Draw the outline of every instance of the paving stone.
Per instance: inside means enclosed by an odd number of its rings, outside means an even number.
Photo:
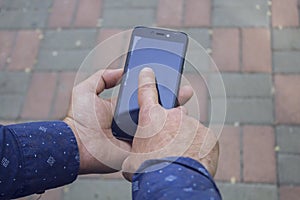
[[[280,200],[294,200],[299,198],[300,194],[300,187],[298,186],[281,186],[279,190],[280,196]]]
[[[22,30],[17,33],[16,42],[11,58],[11,62],[8,66],[8,69],[13,70],[23,70],[27,68],[32,69],[36,61],[37,53],[38,55],[39,46],[40,42],[39,35],[36,31],[30,30]]]
[[[48,26],[51,27],[68,27],[71,25],[74,12],[75,12],[76,4],[77,1],[73,0],[54,0],[53,6],[48,20]]]
[[[8,94],[25,94],[27,90],[28,85],[30,78],[30,74],[22,72],[1,72],[0,75],[0,93],[1,95]]]
[[[210,48],[211,44],[211,38],[210,40],[209,30],[205,28],[184,28],[179,30],[182,31],[188,34],[189,38],[190,37],[201,45],[204,49]],[[189,41],[189,45],[193,45],[190,43],[193,41]]]
[[[194,73],[200,76],[201,76],[210,71],[212,71],[213,70],[209,67],[212,66],[212,63],[209,56],[208,55],[205,50],[200,48],[194,51],[192,46],[191,50],[189,46],[187,53],[186,54],[184,66],[184,73]]]
[[[118,200],[131,199],[131,184],[128,182],[124,180],[106,180],[80,179],[68,186],[68,192],[64,192],[64,200],[71,200],[94,199],[111,199]]]
[[[119,33],[123,31],[120,29],[110,29],[104,28],[102,29],[101,29],[98,35],[97,40],[97,44],[101,42],[102,42],[110,37],[114,36],[114,35]]]
[[[59,74],[58,81],[55,98],[54,101],[53,106],[50,112],[50,118],[53,119],[63,119],[66,115],[70,105],[71,99],[72,90],[74,86],[74,80],[76,76],[76,72],[63,72]]]
[[[41,42],[41,47],[42,49],[53,50],[57,50],[86,49],[92,49],[95,45],[97,34],[96,30],[92,29],[69,29],[67,30],[63,30],[59,31],[53,30],[46,31],[44,35],[44,39],[42,43]]]
[[[272,97],[272,76],[268,74],[257,73],[255,74],[249,74],[229,73],[221,73],[224,84],[226,92],[227,97],[263,97]],[[222,94],[221,88],[216,86],[214,83],[217,82],[214,80],[218,77],[215,75],[211,75],[210,81],[212,87],[211,88],[210,94],[214,97],[219,96]]]
[[[115,28],[117,27],[132,28],[135,26],[143,25],[144,26],[152,26],[154,22],[154,11],[155,10],[146,8],[140,9],[135,9],[131,8],[125,9],[120,9],[113,8],[109,9],[105,9],[103,13],[103,26],[106,27],[111,27]]]
[[[299,24],[299,19],[298,8],[298,4],[297,0],[287,0],[283,1],[279,0],[272,0],[272,25],[275,26],[298,26]]]
[[[4,68],[6,64],[7,60],[11,54],[12,49],[15,38],[16,32],[12,31],[0,31],[0,70]]]
[[[185,5],[184,14],[185,14],[184,19],[184,26],[194,27],[205,26],[209,26],[211,22],[211,0],[187,0],[185,1]]]
[[[242,67],[243,71],[252,72],[270,72],[272,71],[271,56],[271,49],[270,32],[268,29],[262,28],[249,28],[247,29],[243,29],[242,32]]]
[[[253,26],[268,27],[269,23],[269,17],[267,17],[267,13],[269,9],[268,6],[267,1],[262,1],[256,0],[252,1],[242,0],[231,0],[227,1],[219,0],[215,0],[213,3],[213,17],[212,22],[213,26],[221,26],[238,27]],[[255,9],[258,4],[261,9]]]
[[[183,0],[159,0],[158,4],[157,13],[157,22],[156,22],[158,26],[175,27],[179,27],[182,25],[183,5]]]
[[[243,173],[244,181],[247,182],[272,183],[276,183],[276,168],[275,149],[274,151],[275,144],[275,140],[274,131],[272,127],[266,126],[244,126],[243,129]]]
[[[277,189],[276,185],[256,184],[245,184],[241,183],[237,184],[222,183],[218,183],[219,188],[222,194],[223,199],[226,200],[238,199],[241,200],[241,199],[246,200],[276,200],[278,199],[277,194]]]
[[[276,118],[276,122],[280,124],[300,124],[300,109],[299,105],[300,99],[300,93],[298,92],[298,88],[300,84],[300,76],[298,75],[276,75],[275,78],[275,106]]]
[[[227,98],[227,109],[225,122],[227,123],[231,123],[231,124],[236,122],[249,124],[270,124],[274,121],[272,109],[273,109],[273,104],[271,99],[260,99],[256,98],[250,99],[239,99]],[[216,99],[213,100],[216,101],[216,105],[214,109],[219,110],[223,110],[223,105],[222,100],[216,98]],[[220,122],[221,120],[220,116],[215,116],[216,118],[215,122]],[[211,108],[209,107],[209,109],[213,109]],[[209,114],[211,114],[210,112],[209,110]]]
[[[284,184],[300,184],[300,172],[299,174],[300,167],[300,157],[299,155],[295,155],[279,154],[278,157],[278,165],[279,181],[281,185]]]
[[[41,196],[40,200],[61,200],[63,199],[62,195],[62,191],[63,192],[61,187],[57,188],[54,189],[48,190]]]
[[[2,0],[1,7],[2,9],[7,10],[24,9],[24,8],[29,9],[44,9],[46,10],[51,7],[53,0],[42,0],[44,1],[36,0]]]
[[[32,78],[27,95],[24,101],[23,109],[21,114],[21,118],[24,119],[48,119],[49,113],[51,108],[51,104],[53,99],[55,89],[57,80],[57,77],[55,73],[51,73],[47,72],[45,73],[37,72],[33,74]]]
[[[69,50],[59,51],[41,50],[38,59],[36,67],[37,69],[52,70],[59,70],[57,71],[66,70],[75,70],[79,69],[80,65],[81,65],[85,58],[90,52],[90,50]]]
[[[300,29],[285,29],[281,30],[275,29],[273,31],[273,49],[276,50],[300,50]]]
[[[225,126],[222,131],[221,136],[219,140],[220,148],[220,155],[219,159],[217,172],[215,178],[217,180],[226,181],[230,181],[233,177],[236,181],[240,181],[241,177],[240,178],[241,168],[241,161],[240,154],[241,150],[240,147],[240,128],[238,127],[229,126]]]
[[[96,27],[98,22],[98,20],[101,14],[102,6],[102,1],[104,0],[88,0],[90,1],[83,0],[79,0],[77,13],[75,19],[74,25],[77,27]]]
[[[220,71],[239,71],[240,69],[240,33],[238,29],[215,29],[213,30],[212,43],[212,57],[213,59]]]
[[[300,137],[300,127],[296,126],[278,126],[276,129],[276,138],[277,144],[280,148],[280,153],[299,153],[300,155],[300,143],[299,145]]]
[[[11,29],[11,28],[15,29],[24,28],[41,28],[45,27],[45,26],[47,19],[48,12],[44,10],[27,10],[25,13],[24,10],[13,10],[5,11],[5,10],[0,12],[0,28]]]
[[[17,119],[20,113],[23,100],[22,95],[10,94],[4,94],[6,95],[1,94],[0,97],[0,110],[1,110],[0,114],[0,118],[3,119]]]
[[[273,58],[274,68],[275,72],[294,73],[300,72],[300,58],[299,60],[300,55],[300,51],[284,51],[280,52],[274,52],[273,54]]]
[[[104,3],[104,7],[105,9],[110,8],[125,8],[123,7],[133,8],[137,7],[138,8],[148,8],[146,7],[155,8],[157,5],[157,1],[159,0],[150,0],[152,1],[146,0],[112,0],[114,1],[109,0],[105,0]]]

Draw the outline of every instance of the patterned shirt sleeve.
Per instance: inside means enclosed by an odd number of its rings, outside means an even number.
[[[163,159],[151,160],[145,161],[141,166],[138,171],[144,173],[135,173],[133,177],[132,188],[132,195],[134,200],[163,199],[170,200],[168,199],[180,200],[187,199],[192,200],[197,199],[218,200],[222,199],[221,195],[212,177],[202,164],[190,158],[182,157],[169,157]]]
[[[73,182],[77,177],[79,169],[79,154],[76,139],[70,127],[62,121],[52,121],[50,122],[36,122],[19,124],[4,126],[0,126],[0,199],[7,199],[16,198],[36,193],[42,193],[48,189],[58,187]]]

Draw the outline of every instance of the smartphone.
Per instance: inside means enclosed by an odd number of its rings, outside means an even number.
[[[155,74],[159,98],[159,102],[164,108],[169,109],[176,107],[178,104],[177,97],[180,84],[181,76],[183,69],[186,51],[188,43],[188,37],[185,33],[163,29],[143,27],[137,27],[133,29],[131,37],[128,51],[124,68],[124,73],[122,79],[115,111],[111,127],[113,135],[117,138],[123,140],[132,141],[138,125],[139,112],[138,97],[138,82],[139,72],[145,67],[151,67]]]

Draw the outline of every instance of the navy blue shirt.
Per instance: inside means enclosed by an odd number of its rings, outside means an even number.
[[[4,126],[0,126],[0,199],[9,199],[16,198],[36,193],[42,193],[46,190],[68,184],[74,181],[77,177],[79,169],[79,153],[76,139],[70,127],[62,121],[51,121],[49,122],[36,122],[19,124]],[[212,178],[206,169],[198,162],[192,159],[180,157],[181,158],[169,158],[154,160],[148,160],[141,165],[139,171],[143,171],[143,173],[136,173],[133,177],[132,189],[133,199],[199,199],[220,200],[221,196]]]

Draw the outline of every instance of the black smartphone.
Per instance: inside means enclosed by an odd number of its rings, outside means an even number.
[[[156,77],[156,81],[159,97],[159,102],[164,108],[168,109],[173,108],[178,105],[177,98],[184,62],[188,41],[188,37],[185,33],[174,31],[154,28],[142,27],[137,27],[133,29],[126,59],[122,80],[118,96],[118,99],[112,123],[112,132],[115,137],[123,140],[132,141],[138,125],[139,112],[138,97],[138,78],[140,70],[146,67],[150,67],[154,72]]]

